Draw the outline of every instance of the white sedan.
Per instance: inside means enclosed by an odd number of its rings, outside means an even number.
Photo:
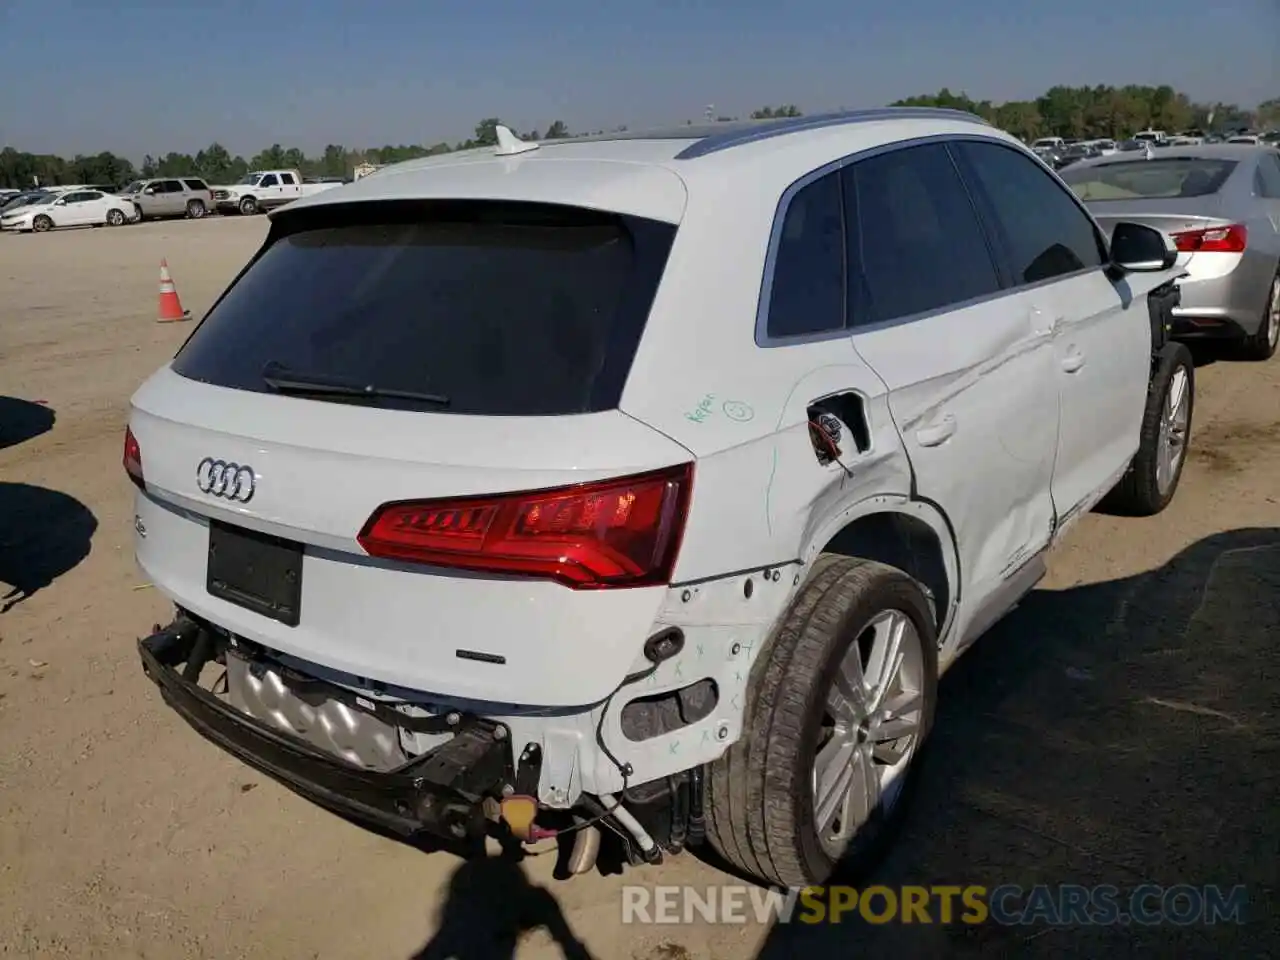
[[[49,194],[0,217],[0,230],[45,232],[54,228],[82,226],[119,226],[136,219],[137,212],[132,200],[95,190],[77,190],[59,194]]]

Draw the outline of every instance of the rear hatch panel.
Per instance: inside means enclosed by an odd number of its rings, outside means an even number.
[[[550,418],[479,418],[366,409],[293,398],[265,396],[193,383],[165,368],[135,396],[131,427],[140,447],[148,492],[138,496],[137,560],[153,583],[180,605],[234,633],[282,652],[369,680],[451,697],[540,706],[580,705],[604,698],[630,666],[665,597],[665,587],[575,591],[555,582],[435,568],[368,557],[355,538],[382,502],[542,489],[645,472],[692,460],[686,449],[619,411]],[[209,594],[206,583],[210,518],[304,544],[299,624],[294,628]],[[246,504],[200,491],[197,468],[207,458],[250,467],[256,476],[254,493]],[[388,437],[398,437],[394,456],[387,456]]]
[[[686,448],[618,410],[618,403],[675,231],[674,225],[570,208],[471,201],[315,208],[274,225],[267,245],[202,322],[172,364],[156,373],[134,396],[131,429],[140,449],[146,492],[138,494],[138,560],[153,582],[181,606],[229,631],[289,655],[369,681],[443,697],[540,707],[582,706],[605,698],[633,665],[667,592],[665,585],[578,589],[548,580],[372,558],[356,539],[376,510],[387,503],[513,493],[626,477],[693,461]],[[300,613],[294,626],[209,593],[207,581],[210,519],[302,544]],[[287,395],[262,377],[273,365],[387,392],[379,396]],[[252,479],[218,488],[208,480],[214,468]]]

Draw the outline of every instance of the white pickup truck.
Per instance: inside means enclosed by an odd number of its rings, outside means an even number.
[[[283,205],[297,199],[340,186],[340,182],[307,183],[297,169],[280,169],[278,170],[251,171],[236,184],[228,186],[217,186],[213,188],[213,200],[221,213],[235,212],[248,215]]]

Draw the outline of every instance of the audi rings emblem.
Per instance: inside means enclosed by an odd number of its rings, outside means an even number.
[[[256,475],[252,467],[206,457],[197,466],[197,485],[200,491],[209,495],[227,500],[246,503],[253,497],[256,487]]]

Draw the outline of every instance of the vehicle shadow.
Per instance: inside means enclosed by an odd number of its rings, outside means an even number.
[[[54,410],[45,405],[14,397],[0,396],[0,449],[11,447],[36,437],[52,429],[56,418]]]
[[[530,883],[521,866],[519,854],[471,859],[458,866],[451,878],[435,936],[410,960],[514,960],[519,942],[533,931],[546,930],[567,960],[591,960],[591,955],[571,929],[553,894],[545,888]]]
[[[1214,364],[1229,356],[1229,352],[1224,344],[1207,341],[1188,340],[1184,342],[1192,356],[1193,364],[1197,369]]]
[[[877,885],[957,885],[1114,884],[1123,894],[1142,884],[1247,887],[1246,923],[1070,926],[942,923],[935,903],[930,923],[869,923],[852,911],[837,924],[775,923],[756,958],[943,957],[985,954],[1020,957],[1129,955],[1141,949],[1153,956],[1265,956],[1280,950],[1277,853],[1280,849],[1280,711],[1280,657],[1280,529],[1242,529],[1202,539],[1160,569],[1127,579],[1060,590],[1039,590],[964,656],[942,683],[937,723],[901,838],[870,879]]]
[[[4,613],[49,585],[58,577],[72,569],[88,556],[97,521],[92,512],[78,500],[64,493],[26,484],[0,482],[0,613]]]

